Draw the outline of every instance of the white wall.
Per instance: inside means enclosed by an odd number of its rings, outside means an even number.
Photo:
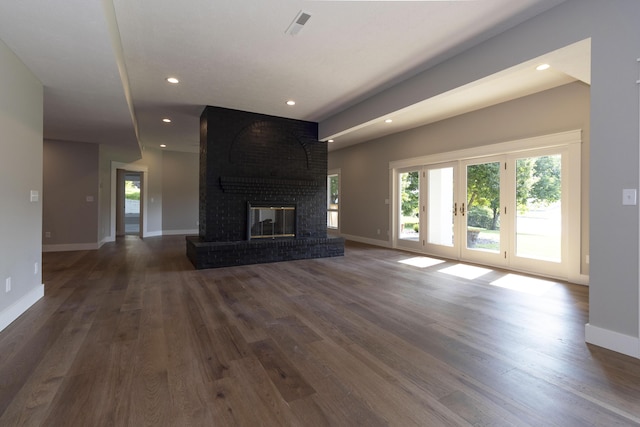
[[[1,173],[0,188],[0,331],[40,298],[43,294],[41,267],[42,186],[43,132],[43,87],[37,79],[8,48],[4,43],[0,40],[0,127],[2,134],[0,141],[0,169]],[[38,191],[39,201],[30,202],[30,196],[32,190]],[[10,277],[12,288],[9,293],[5,293],[5,280]]]

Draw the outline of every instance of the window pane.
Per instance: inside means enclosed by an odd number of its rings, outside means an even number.
[[[500,162],[495,162],[467,165],[467,248],[477,250],[496,252],[500,252]]]
[[[328,175],[327,188],[327,227],[338,229],[338,217],[339,195],[339,175],[334,174]]]
[[[516,256],[557,262],[561,262],[561,237],[562,233],[561,208],[561,154],[546,156],[525,158],[516,160],[517,183],[516,190],[517,207],[516,220]]]
[[[445,167],[447,168],[431,169],[428,172],[428,183],[427,216],[428,229],[427,241],[431,244],[450,246],[454,246],[454,194],[453,167]]]
[[[338,175],[330,175],[328,184],[329,196],[329,209],[337,209],[339,201],[339,184]]]
[[[400,226],[399,235],[400,239],[419,241],[419,171],[412,171],[399,174],[400,188]]]

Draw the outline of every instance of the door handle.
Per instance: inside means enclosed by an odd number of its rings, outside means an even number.
[[[457,202],[454,202],[454,216],[457,216]]]
[[[460,212],[463,217],[465,214],[465,205],[466,204],[462,203],[460,208]]]

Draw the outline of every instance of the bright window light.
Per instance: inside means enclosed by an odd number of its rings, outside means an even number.
[[[429,267],[443,263],[445,261],[441,260],[427,257],[415,257],[397,261],[400,263],[420,268],[424,268]]]
[[[412,265],[410,266],[421,268],[433,267],[435,265],[442,264],[444,261],[440,259],[431,258],[422,256],[416,256],[418,257],[409,258],[398,261],[401,264]]]
[[[535,278],[514,274],[506,274],[505,276],[490,283],[492,285],[521,292],[541,296],[557,284],[551,281]]]
[[[464,278],[470,280],[476,279],[484,275],[493,271],[493,270],[485,268],[474,266],[462,264],[458,264],[456,265],[439,270],[440,272],[458,277]]]

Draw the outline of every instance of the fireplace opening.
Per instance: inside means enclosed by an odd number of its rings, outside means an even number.
[[[296,236],[296,206],[253,206],[248,203],[248,239],[280,238]]]

